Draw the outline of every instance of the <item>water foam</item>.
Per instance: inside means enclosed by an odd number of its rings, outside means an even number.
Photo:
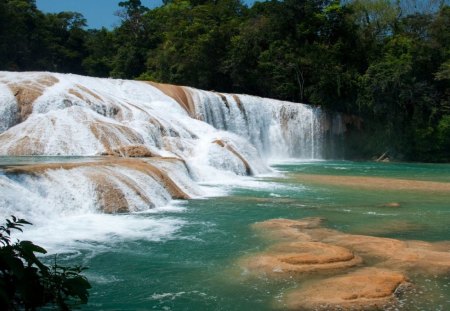
[[[78,253],[82,251],[95,252],[110,251],[119,243],[142,240],[148,241],[159,242],[175,239],[177,233],[186,223],[182,218],[145,215],[112,215],[97,213],[84,213],[86,214],[74,215],[65,217],[35,218],[32,226],[25,227],[23,233],[13,235],[20,240],[31,240],[35,243],[45,248],[49,254]]]
[[[236,187],[247,188],[265,188],[274,186],[246,175],[273,174],[266,163],[274,158],[283,159],[292,157],[308,159],[322,159],[324,140],[324,114],[320,109],[298,104],[244,95],[221,94],[186,88],[191,95],[195,105],[195,118],[190,117],[187,111],[178,102],[155,87],[145,82],[94,78],[69,74],[0,72],[0,155],[18,155],[96,156],[113,153],[125,147],[143,147],[157,156],[177,158],[173,163],[163,161],[154,165],[174,182],[179,189],[193,197],[224,195]],[[125,238],[158,240],[172,237],[183,223],[179,218],[153,218],[167,212],[163,207],[170,205],[172,195],[163,181],[135,169],[117,166],[107,167],[80,167],[68,169],[48,169],[34,173],[0,174],[0,216],[5,217],[11,214],[28,219],[36,224],[24,236],[43,243],[53,251],[75,249],[82,244]],[[123,196],[130,211],[147,215],[102,215],[98,186],[91,177],[96,174],[102,174],[102,179]],[[32,111],[18,125],[18,104],[10,87],[29,88],[29,82],[35,81],[39,90],[37,99],[32,104]],[[52,83],[39,82],[50,79]],[[153,208],[153,214],[148,213]]]
[[[8,129],[17,123],[17,117],[18,109],[16,101],[14,96],[10,90],[3,84],[0,83],[0,134]]]
[[[263,155],[267,158],[275,157],[280,158],[292,157],[308,159],[319,159],[323,158],[324,136],[324,130],[323,126],[325,115],[321,109],[301,104],[282,101],[246,95],[219,94],[195,89],[190,89],[194,96],[198,118],[212,125],[217,129],[229,131],[247,138],[257,149]]]

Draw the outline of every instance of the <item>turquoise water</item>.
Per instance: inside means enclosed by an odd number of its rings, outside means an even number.
[[[326,226],[347,232],[378,236],[429,241],[450,241],[450,193],[390,190],[361,189],[294,181],[297,173],[355,176],[370,176],[450,182],[450,165],[340,162],[287,163],[274,166],[276,170],[284,173],[278,177],[260,178],[252,182],[250,187],[231,188],[228,196],[187,201],[178,203],[178,207],[157,213],[143,213],[132,216],[143,221],[148,219],[174,222],[178,224],[177,230],[158,239],[124,238],[112,235],[110,241],[92,242],[80,242],[79,250],[59,255],[59,262],[66,264],[80,263],[90,268],[86,274],[93,286],[89,302],[83,309],[88,310],[270,310],[283,308],[282,299],[286,292],[297,287],[306,280],[293,280],[275,281],[263,278],[251,279],[245,277],[237,262],[239,258],[262,250],[270,244],[250,228],[251,224],[274,218],[324,217]],[[450,310],[450,275],[428,276],[413,276],[414,290],[405,296],[400,310]],[[398,202],[400,207],[384,207],[388,202]],[[118,221],[126,215],[114,215]]]
[[[389,163],[365,162],[339,161],[319,161],[315,162],[309,162],[302,165],[275,165],[276,169],[287,170],[290,172],[299,172],[307,174],[345,175],[360,176],[383,177],[407,179],[426,180],[433,181],[450,182],[450,164],[407,163],[399,163],[393,162]]]

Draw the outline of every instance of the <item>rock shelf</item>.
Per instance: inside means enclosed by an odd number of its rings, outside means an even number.
[[[381,310],[397,305],[397,295],[410,287],[409,275],[422,275],[434,276],[450,274],[450,243],[446,242],[431,243],[423,241],[405,241],[394,239],[346,233],[322,227],[323,218],[305,218],[300,220],[282,219],[274,219],[254,224],[252,228],[274,243],[264,251],[241,259],[238,264],[250,275],[262,276],[275,279],[296,279],[300,282],[301,288],[286,294],[283,305],[291,310]],[[306,281],[305,274],[314,274],[316,281]],[[324,280],[325,271],[328,275]]]

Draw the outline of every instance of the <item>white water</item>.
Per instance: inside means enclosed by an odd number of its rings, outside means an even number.
[[[149,211],[149,207],[128,185],[123,182],[122,178],[131,178],[140,185],[140,191],[151,197],[153,205],[160,207],[153,210],[155,216],[140,217],[139,215],[111,215],[100,213],[94,185],[88,177],[93,167],[81,167],[69,170],[63,169],[49,170],[38,176],[30,175],[0,174],[0,215],[3,219],[12,215],[26,219],[32,222],[33,226],[27,227],[23,234],[15,234],[19,239],[31,239],[38,244],[45,246],[50,253],[58,253],[75,252],[81,249],[93,250],[103,243],[110,245],[128,239],[144,239],[154,241],[165,239],[171,239],[178,230],[184,224],[183,220],[176,217],[158,217],[158,213],[173,212],[183,212],[182,207],[171,207],[171,198],[167,190],[153,179],[137,171],[116,167],[107,168],[103,167],[96,168],[96,174],[103,170],[105,175],[110,171],[122,179],[111,177],[110,181],[116,184],[117,188],[124,193],[131,211]],[[186,179],[180,171],[174,180]],[[186,190],[192,190],[192,186],[185,186]]]
[[[0,133],[5,131],[16,123],[16,117],[18,110],[15,98],[14,96],[4,84],[0,84]]]
[[[168,175],[179,188],[193,197],[222,195],[233,185],[261,187],[257,180],[244,176],[250,170],[254,175],[271,173],[267,163],[276,159],[301,158],[306,159],[321,159],[323,155],[324,135],[324,115],[320,109],[298,104],[244,95],[235,96],[228,94],[219,94],[188,88],[195,102],[196,119],[192,118],[179,104],[156,88],[144,82],[93,78],[67,74],[0,72],[0,156],[24,155],[77,156],[97,156],[114,149],[129,146],[143,146],[156,155],[179,158],[184,162],[172,163],[157,161],[152,163]],[[171,195],[159,181],[140,171],[117,166],[80,167],[69,169],[47,169],[43,174],[0,174],[0,217],[4,218],[12,214],[28,219],[36,225],[24,235],[56,252],[75,250],[82,243],[100,242],[119,237],[154,239],[171,238],[184,223],[180,218],[153,216],[143,219],[135,215],[119,217],[99,212],[99,198],[90,176],[94,173],[104,175],[125,196],[130,212],[140,212],[171,205]],[[32,113],[20,124],[20,109],[11,89],[12,84],[29,85],[43,92],[34,102]],[[38,80],[50,76],[58,80],[51,86],[44,85]],[[137,195],[136,191],[151,199],[151,205]],[[217,141],[222,142],[226,147],[221,146]]]
[[[307,159],[319,159],[323,157],[324,132],[322,128],[324,116],[321,110],[307,105],[245,95],[236,96],[240,103],[237,102],[235,97],[229,94],[222,94],[223,98],[219,94],[194,89],[190,89],[194,96],[196,105],[197,117],[218,129],[229,131],[249,139],[252,143],[265,158],[273,158],[282,159],[288,157],[293,157]]]

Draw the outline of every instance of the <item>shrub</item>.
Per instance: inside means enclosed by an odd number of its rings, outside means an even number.
[[[11,238],[11,234],[13,230],[22,231],[23,225],[32,225],[25,220],[11,216],[11,219],[6,219],[6,224],[0,227],[0,310],[15,310],[19,309],[34,310],[38,307],[49,305],[59,308],[61,310],[70,310],[71,306],[82,303],[86,303],[89,295],[88,290],[91,286],[87,279],[80,273],[87,268],[79,266],[69,267],[60,266],[56,262],[56,256],[53,265],[48,266],[42,262],[35,254],[45,254],[46,250],[30,241],[19,241],[13,242]]]

